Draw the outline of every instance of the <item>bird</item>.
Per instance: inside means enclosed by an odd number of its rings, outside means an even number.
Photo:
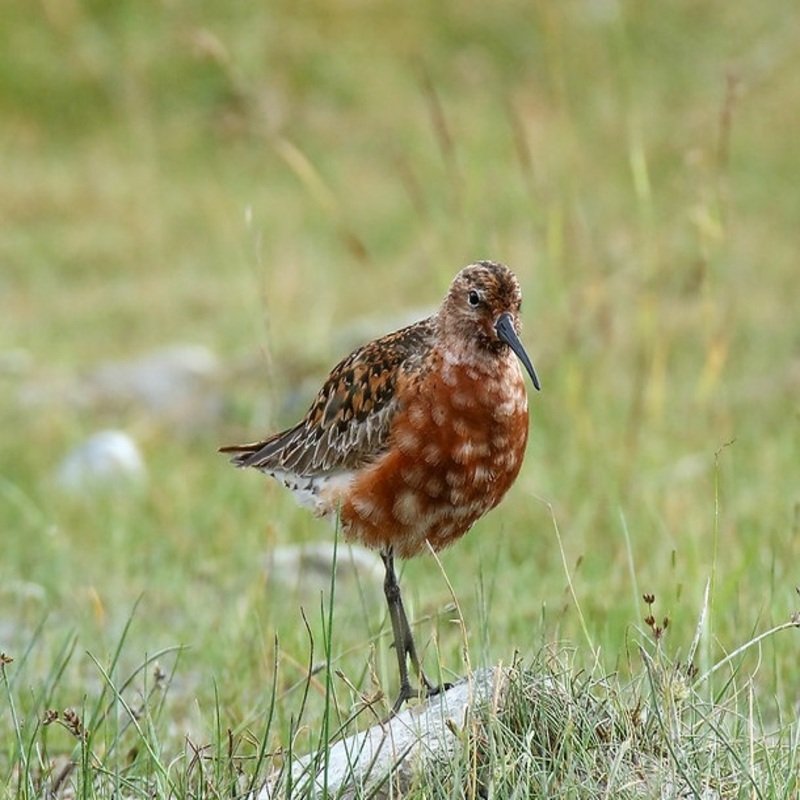
[[[400,690],[391,712],[395,715],[408,699],[430,697],[448,689],[450,684],[435,685],[423,671],[404,606],[394,564],[395,557],[407,559],[431,548],[436,552],[453,543],[500,502],[520,472],[528,436],[528,401],[522,365],[539,391],[540,379],[520,339],[522,294],[517,277],[505,264],[481,259],[457,272],[438,310],[429,317],[359,347],[333,368],[302,419],[295,425],[256,442],[219,447],[238,468],[254,468],[279,481],[318,516],[334,516],[346,538],[379,551],[385,569],[384,588],[399,668]],[[420,685],[412,688],[408,669],[409,660]]]

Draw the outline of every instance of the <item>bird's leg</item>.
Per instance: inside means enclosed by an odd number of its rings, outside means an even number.
[[[420,694],[425,697],[429,697],[449,688],[450,685],[436,686],[430,682],[423,670],[416,651],[412,633],[403,605],[401,593],[394,569],[393,552],[390,547],[380,553],[385,569],[384,591],[391,620],[394,638],[394,646],[397,654],[400,677],[400,692],[391,712],[396,714],[406,700],[419,694],[410,686],[407,664],[408,656],[423,688]]]
[[[394,569],[393,552],[390,548],[380,553],[385,567],[384,590],[393,631],[395,652],[397,656],[400,678],[400,691],[392,709],[393,714],[397,713],[404,702],[419,693],[411,687],[408,674],[407,657],[411,658],[412,665],[422,681],[426,694],[433,688],[422,671],[416,651],[411,630],[404,608],[400,589]]]

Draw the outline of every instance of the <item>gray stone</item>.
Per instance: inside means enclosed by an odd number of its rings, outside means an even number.
[[[332,568],[334,563],[334,541],[322,541],[278,546],[269,551],[264,560],[264,567],[268,576],[291,588],[305,587],[317,591],[330,585]],[[361,546],[339,542],[336,551],[336,586],[343,586],[360,581],[368,585],[380,584],[383,579],[383,567],[377,554]]]
[[[0,351],[0,377],[9,376],[13,377],[23,375],[31,371],[33,360],[30,352],[21,348],[9,349]]]
[[[401,796],[412,784],[419,771],[453,753],[460,744],[459,732],[463,730],[471,712],[480,704],[494,702],[501,697],[508,672],[500,667],[479,670],[440,695],[436,695],[420,705],[408,707],[392,718],[337,742],[331,746],[324,758],[314,754],[298,757],[283,769],[291,769],[292,785],[298,796],[350,798],[361,797],[389,798]],[[271,800],[285,792],[286,776],[277,771],[255,796],[255,800]]]
[[[66,492],[77,493],[90,489],[117,487],[131,487],[144,481],[146,474],[145,464],[137,444],[127,433],[117,430],[105,430],[94,434],[67,454],[57,469],[56,476],[57,485]]]
[[[22,379],[16,393],[18,404],[28,407],[61,409],[72,407],[102,413],[109,411],[145,418],[158,424],[168,424],[171,432],[188,433],[207,428],[221,417],[224,409],[223,385],[227,374],[215,354],[203,345],[173,344],[130,359],[111,361],[89,368],[79,375],[52,368],[25,369]]]
[[[170,422],[182,425],[199,426],[219,417],[223,406],[219,387],[221,369],[218,359],[210,350],[200,345],[175,344],[128,361],[111,362],[94,369],[83,382],[94,405],[130,405]]]

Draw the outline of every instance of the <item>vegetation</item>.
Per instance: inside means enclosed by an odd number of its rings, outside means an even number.
[[[544,383],[531,405],[531,437],[523,473],[503,504],[440,558],[408,562],[401,579],[430,671],[450,676],[521,655],[519,700],[458,758],[489,754],[472,773],[449,765],[419,796],[599,796],[633,773],[636,752],[675,779],[630,785],[630,794],[794,797],[798,787],[797,631],[791,629],[800,557],[800,371],[797,249],[800,80],[797,21],[776,4],[707,2],[431,3],[392,4],[120,0],[110,3],[6,0],[0,32],[1,292],[0,605],[0,771],[8,797],[212,796],[243,793],[293,750],[311,751],[367,698],[397,691],[380,586],[370,579],[289,586],[265,572],[263,555],[275,546],[330,536],[282,488],[229,468],[215,447],[293,421],[328,368],[355,343],[428,310],[460,267],[484,256],[509,262],[524,284],[524,340]],[[175,424],[138,405],[87,401],[80,378],[103,362],[128,359],[175,342],[203,343],[221,356],[224,414]],[[142,445],[149,477],[145,487],[73,496],[58,490],[53,475],[64,453],[90,433],[110,426],[124,428]],[[537,725],[555,710],[536,686],[557,675],[569,730],[550,753]]]

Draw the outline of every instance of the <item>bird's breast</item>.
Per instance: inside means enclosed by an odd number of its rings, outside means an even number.
[[[425,547],[426,540],[439,550],[466,532],[476,520],[499,503],[517,476],[522,463],[528,432],[527,396],[522,376],[516,361],[503,361],[489,370],[472,365],[444,363],[398,387],[400,406],[393,423],[388,449],[384,455],[355,479],[342,508],[342,522],[349,533],[376,547],[391,545],[400,556],[412,555]]]

